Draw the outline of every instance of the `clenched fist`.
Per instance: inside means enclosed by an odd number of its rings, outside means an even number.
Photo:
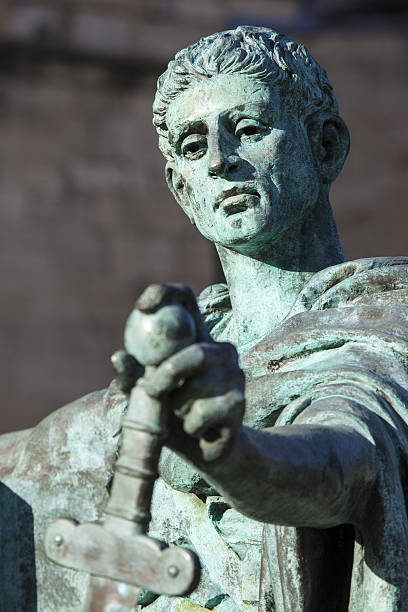
[[[127,349],[146,367],[144,376],[139,381],[149,396],[157,398],[168,404],[168,438],[165,443],[187,459],[198,465],[218,459],[233,445],[241,425],[244,411],[244,375],[239,366],[236,349],[230,343],[217,343],[212,340],[202,320],[194,295],[189,288],[175,285],[152,285],[146,289],[136,304],[135,318],[132,322],[133,333],[128,333]],[[151,367],[152,363],[158,363],[157,367]]]

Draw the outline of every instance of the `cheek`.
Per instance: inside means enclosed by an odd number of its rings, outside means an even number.
[[[186,168],[181,171],[181,176],[182,180],[186,183],[191,183],[191,181],[194,175],[191,170],[192,169]]]
[[[211,225],[211,221],[208,217],[208,209],[206,206],[202,196],[202,190],[196,188],[196,186],[191,184],[191,182],[186,181],[185,186],[187,197],[188,197],[189,207],[193,214],[196,224],[198,228],[203,234],[204,225]]]
[[[246,151],[242,153],[242,157],[254,165],[259,175],[266,171],[269,173],[278,165],[281,160],[289,156],[289,152],[291,148],[290,142],[287,137],[286,133],[282,130],[275,129],[268,137],[252,145],[248,146]]]
[[[191,162],[184,160],[180,160],[178,168],[181,175],[186,182],[190,184],[195,190],[202,179],[203,171],[202,164],[200,164],[201,159],[195,162]]]
[[[195,194],[202,199],[204,193],[206,193],[208,185],[207,186],[208,178],[198,167],[193,169],[188,167],[182,169],[181,173],[182,179],[188,187],[191,194]]]
[[[307,134],[303,126],[298,126],[292,133],[288,134],[287,144],[286,145],[287,155],[293,160],[293,164],[296,164],[296,168],[301,171],[304,170],[305,173],[309,172],[313,173],[314,167],[314,162],[310,142]]]
[[[275,145],[265,143],[259,147],[257,151],[244,157],[251,163],[252,161],[258,168],[267,167],[273,165],[275,159],[279,154],[277,150]]]

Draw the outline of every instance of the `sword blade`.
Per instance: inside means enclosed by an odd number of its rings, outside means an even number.
[[[120,582],[113,581],[108,579],[95,576],[91,576],[88,588],[87,596],[83,612],[116,612],[134,612],[137,604],[140,588],[135,586]]]

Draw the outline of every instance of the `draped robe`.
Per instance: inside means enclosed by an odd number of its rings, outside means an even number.
[[[351,502],[341,491],[342,465],[335,466],[339,479],[339,501],[350,521],[324,529],[311,527],[264,525],[260,610],[281,612],[296,611],[408,611],[408,526],[407,513],[408,481],[408,271],[406,258],[376,258],[344,263],[316,273],[300,293],[286,319],[260,342],[242,354],[240,363],[248,377],[248,391],[256,399],[246,416],[246,422],[254,427],[283,426],[294,424],[316,424],[326,426],[328,436],[335,436],[338,429],[347,426],[370,442],[377,479],[368,490],[359,491]],[[206,304],[209,319],[214,321],[213,336],[223,338],[227,329],[228,308],[224,288]],[[225,314],[217,321],[217,311]]]

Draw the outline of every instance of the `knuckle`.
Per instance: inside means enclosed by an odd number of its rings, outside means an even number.
[[[204,343],[195,343],[192,348],[196,354],[196,358],[202,361],[204,361],[206,356],[206,344]]]
[[[204,343],[196,343],[185,349],[188,354],[189,359],[188,363],[191,368],[200,368],[205,364],[206,360],[206,351]]]
[[[208,412],[205,401],[198,400],[190,406],[190,410],[186,417],[184,421],[184,429],[187,434],[193,436],[197,437],[202,430],[206,423],[208,419]]]
[[[186,418],[184,422],[184,430],[187,435],[194,436],[195,433],[197,428],[196,429],[196,425],[191,421],[191,419]]]
[[[203,401],[197,400],[193,405],[192,413],[193,413],[196,421],[201,425],[204,423],[207,414],[207,410],[206,405]]]
[[[162,366],[162,370],[164,375],[166,379],[173,379],[176,374],[176,369],[175,365],[173,361],[169,359]]]

